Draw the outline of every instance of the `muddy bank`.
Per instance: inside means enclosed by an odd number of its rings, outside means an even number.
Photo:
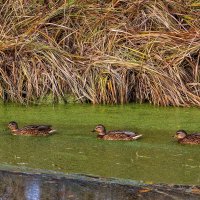
[[[10,171],[0,170],[0,199],[3,200],[9,199],[32,200],[44,199],[55,200],[61,199],[78,200],[78,199],[85,200],[98,200],[111,199],[115,200],[144,199],[155,200],[153,199],[162,200],[175,199],[188,200],[190,199],[195,200],[200,199],[200,186],[167,185],[161,184],[154,185],[150,185],[144,184],[140,182],[127,180],[117,179],[108,179],[97,177],[83,175],[73,174],[50,174],[37,172],[26,173],[24,172],[22,173],[18,171]]]

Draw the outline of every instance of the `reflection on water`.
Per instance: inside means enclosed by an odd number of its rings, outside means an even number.
[[[27,200],[36,200],[40,199],[40,180],[38,179],[30,179],[32,180],[28,180],[25,186],[25,195]]]
[[[106,106],[76,105],[38,106],[27,107],[12,105],[0,105],[0,166],[5,165],[57,171],[67,173],[78,173],[89,174],[106,177],[111,177],[145,181],[147,183],[193,184],[200,185],[200,146],[183,145],[177,144],[172,137],[177,129],[184,129],[190,132],[200,131],[199,121],[200,117],[199,109],[193,108],[159,108],[147,105]],[[52,124],[57,131],[54,135],[47,137],[33,137],[13,136],[6,127],[8,122],[13,120],[17,121],[20,127],[29,124]],[[132,142],[116,141],[106,141],[98,140],[95,134],[91,132],[98,123],[104,124],[108,130],[124,129],[135,131],[145,136],[137,141]],[[35,185],[26,189],[26,196],[33,190],[38,196],[42,196]]]
[[[131,200],[135,199],[162,200],[178,199],[185,200],[191,199],[196,200],[200,198],[200,187],[181,186],[153,185],[145,185],[139,184],[135,182],[122,182],[122,180],[112,179],[104,179],[92,177],[85,176],[71,175],[65,175],[35,174],[29,174],[17,172],[0,171],[0,199],[3,200],[72,200]]]

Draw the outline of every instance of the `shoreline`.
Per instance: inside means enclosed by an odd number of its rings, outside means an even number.
[[[0,196],[3,200],[5,196],[9,199],[15,198],[16,199],[73,199],[71,200],[80,199],[127,199],[184,199],[195,199],[193,200],[199,199],[200,195],[200,186],[190,185],[164,184],[146,184],[142,182],[138,181],[121,179],[111,178],[105,178],[96,176],[80,174],[72,174],[58,173],[54,171],[49,171],[28,169],[26,172],[18,168],[8,167],[0,167]]]

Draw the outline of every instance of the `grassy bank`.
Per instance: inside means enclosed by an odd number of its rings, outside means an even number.
[[[73,96],[76,101],[97,103],[125,103],[134,101],[139,102],[148,102],[158,105],[170,105],[179,106],[200,105],[200,5],[198,1],[186,0],[173,1],[165,0],[111,1],[87,1],[83,0],[77,1],[41,1],[37,3],[33,1],[11,0],[1,1],[0,6],[0,96],[3,100],[24,103],[35,103],[50,99],[56,103],[61,100],[67,102]]]

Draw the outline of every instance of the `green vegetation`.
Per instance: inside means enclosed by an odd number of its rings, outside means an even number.
[[[199,69],[200,57],[200,22],[199,11],[200,5],[198,0],[184,0],[170,1],[166,0],[134,1],[130,0],[124,1],[117,0],[99,1],[90,0],[68,1],[64,0],[54,1],[44,1],[0,0],[0,7],[0,97],[6,101],[25,103],[37,103],[48,100],[55,102],[63,101],[67,102],[69,98],[79,102],[105,103],[148,102],[158,105],[168,105],[179,106],[200,105],[200,73]]]

